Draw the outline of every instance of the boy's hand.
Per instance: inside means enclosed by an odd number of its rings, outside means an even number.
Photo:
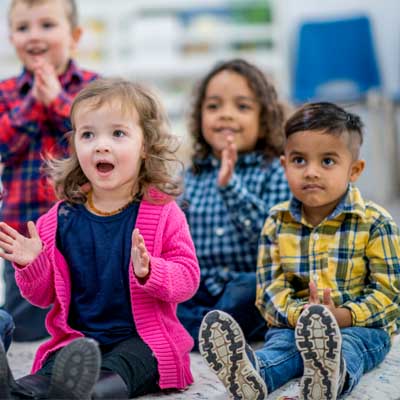
[[[221,188],[227,186],[229,182],[232,177],[237,159],[237,148],[234,142],[234,135],[229,135],[226,137],[227,145],[224,149],[221,154],[221,166],[218,175],[218,184]]]
[[[5,252],[0,253],[0,257],[17,264],[23,267],[33,262],[40,253],[42,249],[42,242],[39,236],[34,223],[29,220],[28,225],[29,238],[25,237],[5,223],[0,221],[0,246]]]
[[[331,294],[331,288],[325,288],[323,292],[323,300],[322,304],[331,311],[338,323],[340,328],[349,327],[352,325],[351,313],[349,309],[336,307],[332,299]],[[319,298],[318,293],[317,287],[314,281],[310,281],[309,285],[310,293],[309,300],[309,304],[321,304],[321,302]]]
[[[43,60],[38,60],[34,69],[34,76],[33,95],[36,99],[42,103],[47,106],[53,101],[57,98],[62,89],[60,82],[53,66],[47,62]]]
[[[133,230],[132,239],[132,243],[131,256],[135,275],[139,278],[145,278],[149,274],[150,266],[150,257],[146,248],[143,237],[137,228]]]

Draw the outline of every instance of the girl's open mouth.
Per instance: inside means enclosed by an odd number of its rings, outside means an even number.
[[[97,170],[102,173],[106,173],[112,171],[114,169],[114,165],[110,163],[102,162],[100,162],[96,164],[96,166]]]

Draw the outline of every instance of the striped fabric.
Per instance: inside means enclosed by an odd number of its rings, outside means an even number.
[[[399,230],[387,211],[370,201],[364,201],[358,189],[350,185],[347,193],[331,215],[315,227],[308,224],[301,215],[301,203],[295,199],[278,205],[272,209],[263,229],[259,248],[257,278],[257,306],[271,326],[294,327],[301,312],[308,299],[308,283],[312,278],[316,283],[321,298],[324,288],[331,288],[332,298],[336,306],[345,307],[351,311],[353,326],[383,328],[390,334],[400,327],[400,261]]]
[[[217,184],[217,177],[220,166],[220,161],[211,156],[196,163],[198,171],[188,170],[185,176],[185,192],[180,201],[182,208],[186,215],[190,228],[201,270],[202,279],[210,293],[215,296],[223,290],[225,283],[234,278],[235,274],[242,272],[255,272],[256,267],[258,242],[263,224],[271,207],[290,198],[290,191],[283,170],[278,159],[266,161],[264,155],[253,152],[241,155],[236,162],[234,176],[226,187],[220,188]]]

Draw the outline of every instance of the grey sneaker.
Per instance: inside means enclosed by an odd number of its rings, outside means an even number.
[[[296,345],[302,356],[304,365],[304,371],[300,386],[300,399],[309,400],[336,400],[340,392],[343,387],[346,370],[345,362],[341,355],[341,346],[342,340],[340,330],[336,320],[332,313],[324,305],[311,305],[301,313],[295,329]]]
[[[72,342],[65,347],[57,354],[52,373],[48,397],[51,399],[63,399],[90,400],[92,389],[98,379],[101,362],[101,354],[97,342],[91,339],[81,338]]]
[[[205,361],[222,382],[230,395],[235,400],[262,400],[267,398],[267,387],[259,372],[258,360],[253,350],[247,345],[242,331],[238,323],[228,314],[221,311],[216,310],[208,313],[204,318],[201,324],[199,334],[199,351]]]

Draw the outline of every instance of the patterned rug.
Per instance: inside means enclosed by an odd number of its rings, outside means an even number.
[[[347,398],[350,400],[400,400],[400,334],[394,338],[393,347],[383,363],[377,368],[363,376],[361,382]],[[192,361],[192,366],[195,382],[188,390],[181,392],[172,392],[168,394],[161,394],[141,397],[140,399],[185,400],[192,399],[203,400],[207,399],[212,400],[222,400],[228,398],[223,386],[203,361],[201,357],[198,353],[192,353],[191,357]],[[35,351],[40,342],[33,343],[13,343],[8,353],[9,361],[12,370],[16,378],[23,376],[29,373]],[[277,400],[297,395],[298,389],[298,380],[294,380],[268,396],[268,399]]]

